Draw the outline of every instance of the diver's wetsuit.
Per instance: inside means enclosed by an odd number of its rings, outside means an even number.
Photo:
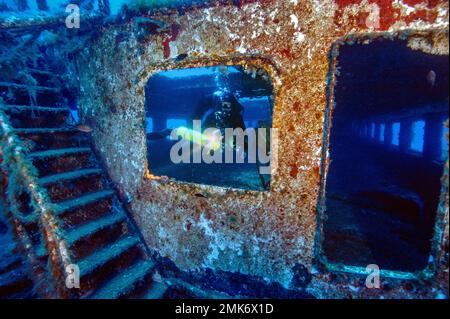
[[[202,129],[213,128],[221,129],[222,136],[224,136],[225,128],[241,128],[245,131],[245,126],[242,114],[243,108],[234,95],[233,94],[220,91],[206,97],[201,101],[192,115],[192,120],[201,120]]]
[[[147,139],[151,141],[160,140],[164,139],[165,138],[170,135],[172,130],[168,128],[167,129],[157,132],[153,132],[147,133]]]

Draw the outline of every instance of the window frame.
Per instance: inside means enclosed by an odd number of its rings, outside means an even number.
[[[276,114],[276,105],[282,92],[282,84],[280,78],[281,72],[277,65],[270,57],[256,54],[254,55],[240,55],[210,58],[204,57],[187,58],[181,61],[168,61],[151,64],[143,68],[141,72],[137,75],[136,81],[144,89],[148,81],[152,76],[158,73],[167,71],[180,69],[201,68],[220,66],[240,66],[249,69],[253,68],[258,69],[263,69],[269,77],[273,86],[273,97],[271,113],[272,121]],[[265,190],[258,190],[235,188],[209,184],[205,184],[176,180],[172,178],[168,178],[170,183],[181,187],[190,186],[206,190],[213,189],[219,193],[223,193],[231,190],[237,193],[248,194],[256,197],[262,194],[269,194],[272,190],[272,183],[278,174],[276,167],[271,169],[271,185],[269,189]],[[162,176],[153,175],[150,171],[149,166],[148,151],[147,147],[148,143],[146,133],[145,135],[145,156],[146,165],[144,179],[160,182]],[[144,90],[144,99],[143,112],[145,115],[145,89]],[[144,124],[144,132],[145,130],[145,122]]]
[[[427,39],[434,33],[443,31],[439,29],[433,29],[431,30],[411,30],[395,32],[363,33],[353,33],[338,39],[331,45],[329,56],[329,67],[327,76],[326,91],[326,103],[324,123],[320,185],[317,206],[317,226],[315,240],[315,258],[317,262],[330,272],[342,272],[359,275],[367,275],[368,272],[365,267],[330,262],[326,256],[323,249],[324,233],[323,225],[326,218],[325,191],[328,166],[331,160],[329,152],[329,143],[330,131],[332,123],[332,113],[335,106],[334,101],[334,88],[337,84],[337,77],[340,71],[337,66],[337,62],[340,47],[344,45],[350,45],[358,41],[369,43],[374,40],[383,39],[406,39],[416,37]],[[422,270],[413,272],[396,270],[380,269],[380,275],[384,277],[406,280],[416,280],[420,278],[425,278],[430,279],[436,275],[439,264],[439,257],[444,253],[441,241],[442,235],[444,232],[446,214],[445,203],[445,196],[448,192],[448,186],[441,182],[439,200],[433,234],[431,238],[431,246],[427,266]],[[441,180],[448,179],[448,156],[447,158],[447,164],[444,168]],[[389,141],[390,146],[394,149],[398,150],[399,146],[394,145]],[[390,122],[385,122],[386,126],[391,125],[396,121]],[[367,136],[370,140],[370,129]]]

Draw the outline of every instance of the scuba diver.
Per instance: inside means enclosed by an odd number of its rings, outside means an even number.
[[[212,127],[220,129],[223,137],[225,134],[225,128],[241,128],[245,131],[245,125],[242,114],[243,108],[234,95],[225,90],[220,90],[209,96],[208,96],[201,101],[192,115],[192,120],[201,120],[202,126],[207,128]]]
[[[239,128],[246,129],[242,114],[243,108],[234,95],[225,90],[219,90],[210,95],[204,97],[199,103],[190,117],[190,124],[195,120],[200,120],[203,128],[216,128],[220,130],[223,137],[225,134],[225,128],[230,128],[234,129]],[[173,128],[168,128],[161,131],[148,133],[147,133],[148,140],[158,140],[163,139],[170,135]]]
[[[200,120],[202,128],[215,128],[220,131],[222,138],[212,149],[216,150],[220,148],[224,149],[227,143],[236,151],[236,144],[234,139],[231,141],[225,141],[225,129],[228,128],[235,129],[239,128],[245,131],[246,129],[242,113],[244,109],[237,99],[232,93],[225,89],[221,89],[203,98],[199,103],[190,117],[190,123],[196,120]],[[158,132],[147,133],[147,138],[150,140],[160,140],[165,138],[171,134],[173,128],[168,128]],[[256,163],[261,182],[265,190],[269,187],[269,182],[266,182],[260,171],[260,164],[257,159]],[[192,124],[190,124],[188,128],[183,127],[177,130],[179,135],[181,133],[180,129],[192,135]],[[244,143],[244,150],[248,149],[247,140]],[[201,138],[205,138],[203,134]]]

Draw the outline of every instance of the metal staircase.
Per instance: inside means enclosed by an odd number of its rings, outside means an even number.
[[[10,221],[31,272],[28,276],[18,276],[16,289],[5,289],[12,285],[1,276],[13,266],[0,267],[0,293],[10,291],[9,295],[0,296],[0,298],[16,298],[15,293],[32,285],[34,295],[27,291],[21,296],[47,298],[161,298],[168,287],[163,282],[154,282],[155,262],[149,256],[138,232],[125,211],[111,183],[92,150],[88,134],[78,130],[70,122],[70,110],[61,103],[62,99],[59,88],[47,86],[53,74],[47,70],[33,70],[40,83],[31,87],[25,84],[0,82],[0,95],[4,98],[0,107],[1,165],[5,179],[4,210]],[[79,268],[80,288],[66,288],[66,281],[71,264]],[[16,274],[23,274],[27,272],[17,270]],[[18,266],[24,263],[12,260]],[[9,253],[4,248],[1,253]]]
[[[0,248],[1,246],[0,255],[0,299],[7,298],[17,298],[21,297],[30,298],[34,298],[35,296],[33,292],[33,281],[29,278],[30,270],[27,266],[28,264],[24,261],[22,257],[18,252],[18,248],[12,237],[11,231],[7,225],[7,221],[0,215]],[[4,210],[4,207],[0,205],[0,211]]]

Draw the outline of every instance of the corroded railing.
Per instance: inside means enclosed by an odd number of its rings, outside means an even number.
[[[20,0],[23,4],[14,8],[6,6],[0,13],[0,29],[19,28],[25,29],[30,28],[35,29],[41,27],[46,29],[53,26],[63,25],[69,13],[66,10],[66,6],[71,4],[71,1],[59,1],[60,3],[49,7],[48,5],[43,6],[35,3],[32,7],[26,2],[36,2],[36,0]],[[79,16],[84,21],[90,21],[104,17],[109,15],[110,11],[109,0],[97,0],[93,1],[85,0],[87,1],[78,2],[80,9]]]
[[[66,270],[72,263],[64,237],[64,232],[59,219],[54,213],[54,207],[49,198],[47,191],[38,184],[38,175],[36,169],[31,162],[26,156],[26,151],[21,141],[14,132],[6,114],[0,110],[0,125],[1,141],[0,146],[2,150],[2,169],[8,175],[7,189],[7,199],[9,202],[15,228],[26,254],[29,259],[37,277],[39,283],[48,282],[38,270],[39,264],[37,255],[37,251],[33,246],[30,236],[26,231],[25,224],[35,219],[39,225],[39,229],[47,251],[51,268],[50,274],[54,282],[53,287],[42,288],[38,287],[39,293],[46,297],[71,298],[71,291],[66,288]],[[29,215],[22,214],[17,208],[14,202],[15,198],[23,188],[29,193],[33,212]]]

